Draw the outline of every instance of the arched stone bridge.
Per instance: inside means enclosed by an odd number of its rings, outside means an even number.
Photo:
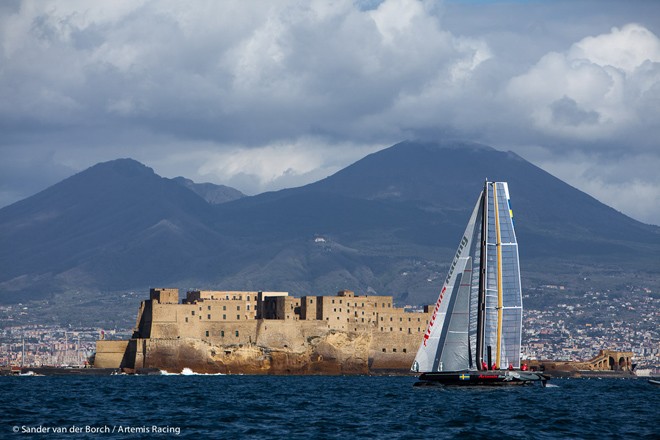
[[[632,363],[632,359],[633,353],[631,352],[616,351],[610,350],[601,350],[595,357],[588,361],[584,362],[586,369],[598,371],[632,371],[633,368]]]

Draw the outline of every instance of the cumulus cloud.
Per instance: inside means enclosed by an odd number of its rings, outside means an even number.
[[[636,24],[629,24],[621,28],[613,28],[610,33],[587,37],[572,45],[565,53],[553,52],[543,56],[528,72],[511,79],[507,87],[507,93],[520,108],[522,114],[529,114],[532,124],[544,134],[572,139],[594,140],[609,139],[615,136],[622,137],[637,129],[641,114],[651,111],[660,112],[660,102],[652,109],[648,108],[649,101],[657,98],[660,87],[660,39],[646,28]]]
[[[281,0],[259,3],[238,0],[193,2],[138,0],[108,2],[28,0],[0,5],[0,152],[6,160],[36,154],[49,159],[35,163],[40,175],[57,177],[65,170],[80,170],[100,160],[131,156],[169,177],[178,175],[233,185],[248,193],[307,183],[330,174],[366,154],[408,138],[462,137],[517,151],[526,158],[551,166],[574,150],[593,163],[631,165],[640,157],[659,158],[657,141],[660,127],[660,25],[650,17],[660,16],[660,7],[648,2],[630,2],[626,8],[613,1],[603,14],[594,14],[602,2],[461,3],[426,0],[353,1],[349,0]],[[629,187],[640,189],[635,197],[640,202],[660,185],[660,177],[635,174],[633,168],[619,168]],[[581,173],[572,182],[598,196],[609,183],[603,173]],[[17,179],[3,173],[0,182],[4,201],[31,192]],[[637,218],[658,222],[648,213]]]

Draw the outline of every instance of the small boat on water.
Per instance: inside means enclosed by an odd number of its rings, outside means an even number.
[[[660,380],[650,379],[648,379],[648,382],[653,385],[660,385]]]
[[[522,297],[518,251],[507,182],[486,182],[480,195],[459,245],[412,366],[411,370],[421,375],[415,386],[436,385],[514,385],[540,383],[544,385],[550,377],[540,372],[527,371],[525,364],[521,365]]]

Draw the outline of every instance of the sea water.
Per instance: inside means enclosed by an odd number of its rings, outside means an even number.
[[[193,375],[193,374],[156,376],[58,377],[0,377],[0,439],[21,438],[106,438],[110,439],[160,437],[234,439],[575,439],[660,439],[660,388],[640,379],[554,379],[549,386],[457,388],[453,387],[413,387],[414,377]]]

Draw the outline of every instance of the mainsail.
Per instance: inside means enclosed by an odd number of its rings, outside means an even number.
[[[515,234],[507,182],[486,182],[466,228],[436,304],[428,326],[412,367],[413,371],[424,372],[480,370],[483,363],[497,368],[520,367],[520,356],[522,317],[522,300],[517,242]]]

